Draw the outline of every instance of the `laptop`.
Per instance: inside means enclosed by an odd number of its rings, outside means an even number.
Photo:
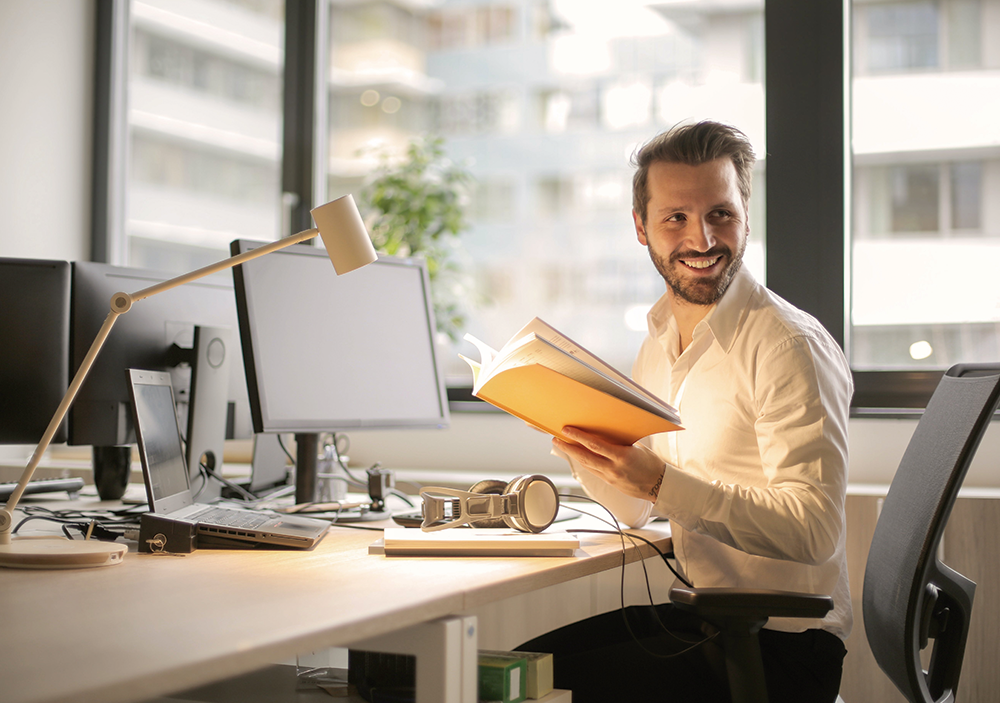
[[[170,373],[130,369],[128,373],[136,436],[150,511],[162,517],[194,525],[200,547],[226,547],[249,548],[264,546],[310,548],[320,540],[329,527],[329,522],[292,515],[278,515],[267,512],[225,507],[195,502],[192,491],[175,410]]]

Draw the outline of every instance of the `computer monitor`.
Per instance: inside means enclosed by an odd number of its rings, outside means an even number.
[[[36,444],[40,441],[68,387],[69,359],[71,266],[67,261],[10,258],[0,258],[0,444]],[[64,419],[53,439],[54,443],[65,441],[67,424]]]
[[[297,434],[296,497],[300,503],[315,499],[316,435],[325,432],[372,429],[447,428],[449,417],[446,393],[437,358],[435,325],[426,266],[422,261],[387,257],[348,274],[337,276],[324,250],[308,245],[295,245],[233,268],[240,332],[254,432]],[[239,239],[230,246],[234,255],[264,244]]]
[[[69,445],[94,445],[95,462],[115,461],[108,447],[124,447],[135,442],[126,370],[132,368],[170,372],[177,401],[180,426],[186,428],[189,454],[198,449],[191,441],[194,428],[219,425],[220,438],[248,438],[253,436],[240,345],[236,342],[238,322],[233,287],[227,275],[188,283],[143,300],[117,320],[69,412]],[[173,277],[169,273],[90,262],[73,263],[71,306],[71,371],[75,373],[109,311],[111,296],[118,291],[133,293]],[[207,330],[229,335],[229,344],[222,350],[229,382],[223,384],[225,395],[217,412],[225,418],[197,417],[191,411],[198,399],[192,397],[191,377],[198,375],[210,380],[211,363],[198,368],[196,351],[197,332],[201,332],[203,357],[209,350]],[[205,480],[194,476],[192,483],[199,486]],[[193,474],[198,471],[197,460],[189,467]],[[215,497],[203,493],[200,498]]]

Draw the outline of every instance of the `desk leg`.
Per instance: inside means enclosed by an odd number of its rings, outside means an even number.
[[[445,618],[351,644],[352,649],[411,655],[416,655],[416,703],[476,703],[478,694],[478,641],[477,622],[475,616]]]

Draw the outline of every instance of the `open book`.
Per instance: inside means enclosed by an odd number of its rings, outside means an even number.
[[[479,349],[481,360],[477,362],[460,355],[473,368],[473,395],[482,399],[552,435],[563,438],[562,427],[575,426],[621,444],[631,444],[651,434],[683,429],[677,411],[594,355],[536,317],[517,333],[499,352],[469,334],[464,337]]]

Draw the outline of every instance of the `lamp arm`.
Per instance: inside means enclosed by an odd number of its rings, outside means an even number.
[[[132,302],[141,300],[156,294],[214,273],[220,272],[267,254],[307,240],[316,237],[320,233],[318,229],[312,228],[269,243],[191,272],[154,285],[130,295]]]
[[[131,309],[133,303],[208,275],[226,270],[269,253],[315,237],[319,234],[319,229],[312,228],[261,246],[254,249],[143,289],[131,295],[119,292],[112,296],[109,313],[75,375],[16,486],[5,506],[0,509],[0,545],[10,544],[11,532],[13,525],[13,512],[57,430],[67,413],[118,317]]]

